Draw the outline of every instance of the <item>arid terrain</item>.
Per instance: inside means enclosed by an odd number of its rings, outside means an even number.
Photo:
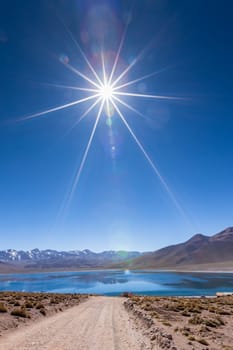
[[[6,292],[0,294],[0,350],[7,350],[55,350],[89,350],[109,350],[113,349],[126,350],[159,349],[182,350],[233,350],[233,296],[192,298],[178,297],[162,297],[136,296],[125,293],[126,298],[116,297],[90,296],[70,294],[16,293]]]
[[[61,294],[39,293],[10,292],[0,292],[0,337],[4,334],[12,331],[23,326],[52,315],[56,313],[61,312],[73,306],[77,305],[88,298],[88,296],[83,294]]]
[[[153,343],[159,345],[159,349],[196,350],[201,350],[205,349],[212,350],[233,350],[233,296],[214,297],[208,298],[161,297],[145,297],[131,296],[125,303],[125,307],[134,315],[136,319],[140,319],[144,324],[147,329],[147,334]]]
[[[123,305],[124,299],[118,298],[100,297],[90,297],[86,302],[71,308],[70,309],[34,323],[27,327],[26,326],[9,334],[4,335],[0,340],[0,350],[24,350],[28,349],[33,350],[78,350],[76,349],[105,350],[117,349],[126,350],[134,350],[151,349],[150,340],[142,334],[134,322],[133,316],[130,317]]]

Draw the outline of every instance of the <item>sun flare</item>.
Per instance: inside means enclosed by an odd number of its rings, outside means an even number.
[[[109,83],[105,83],[103,87],[100,87],[100,94],[102,98],[106,101],[111,101],[109,100],[113,97],[114,93],[113,88]]]
[[[109,118],[114,116],[118,116],[128,131],[131,137],[152,169],[175,206],[182,215],[185,216],[184,212],[172,191],[140,141],[129,124],[123,111],[127,110],[133,112],[140,117],[145,118],[144,114],[129,104],[129,98],[155,100],[181,100],[184,98],[155,94],[147,94],[129,90],[130,87],[155,75],[164,70],[156,71],[133,80],[127,81],[128,74],[131,70],[141,59],[145,50],[144,50],[134,59],[132,63],[127,66],[120,73],[116,74],[116,70],[118,66],[121,53],[125,38],[126,30],[123,35],[120,44],[110,71],[108,73],[106,67],[109,67],[109,61],[106,66],[107,56],[103,49],[100,54],[102,69],[99,74],[97,67],[93,66],[79,44],[74,37],[68,28],[65,28],[69,34],[71,39],[75,44],[78,50],[89,68],[89,74],[82,72],[69,63],[69,58],[60,60],[62,64],[80,78],[82,78],[86,86],[70,86],[59,84],[48,84],[52,86],[59,88],[75,90],[87,94],[87,96],[63,105],[57,106],[38,113],[33,114],[23,118],[20,120],[26,120],[39,117],[61,110],[87,102],[92,101],[92,103],[73,125],[72,129],[92,111],[98,105],[98,110],[96,114],[95,122],[90,135],[79,167],[67,198],[67,206],[71,201],[74,194],[84,167],[100,118],[105,111],[105,117]],[[108,122],[109,127],[112,127],[112,123]]]

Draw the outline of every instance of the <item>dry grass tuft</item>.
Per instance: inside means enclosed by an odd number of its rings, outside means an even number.
[[[200,344],[208,346],[210,344],[204,339],[199,339],[197,340]]]
[[[3,305],[5,304],[1,302],[0,305],[0,313],[7,313],[8,310],[7,309],[5,305]]]
[[[15,309],[11,311],[11,315],[14,316],[25,318],[29,317],[28,316],[28,315],[25,310],[26,309],[19,308],[17,309]]]

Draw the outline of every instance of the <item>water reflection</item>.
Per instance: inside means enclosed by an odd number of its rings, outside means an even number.
[[[154,271],[107,271],[95,271],[48,273],[0,275],[0,290],[31,291],[35,291],[69,293],[93,293],[109,295],[117,295],[125,291],[129,291],[134,293],[152,295],[212,295],[219,291],[233,291],[233,273],[182,273]]]

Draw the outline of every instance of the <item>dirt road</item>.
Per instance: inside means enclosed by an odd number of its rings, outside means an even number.
[[[0,339],[0,349],[3,350],[134,350],[151,349],[148,340],[144,338],[140,331],[129,316],[123,305],[123,299],[119,298],[101,297],[91,297],[88,301],[83,303],[68,310],[50,317],[24,328],[18,330]]]

